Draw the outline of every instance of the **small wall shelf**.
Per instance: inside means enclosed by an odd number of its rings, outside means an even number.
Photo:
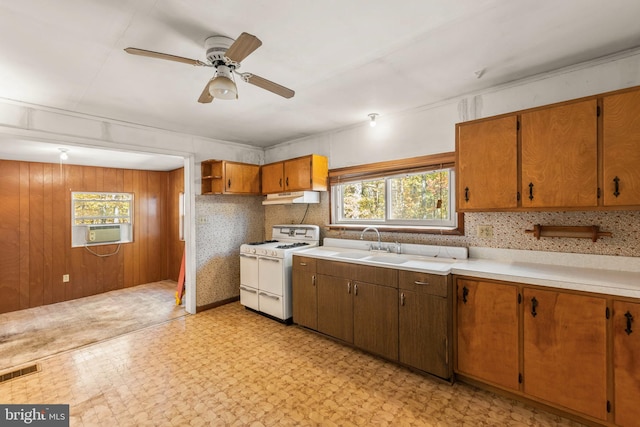
[[[542,237],[557,237],[580,238],[590,238],[594,243],[601,237],[611,237],[613,233],[600,231],[598,225],[588,226],[553,226],[536,224],[532,230],[525,230],[525,233],[532,234],[539,240]]]

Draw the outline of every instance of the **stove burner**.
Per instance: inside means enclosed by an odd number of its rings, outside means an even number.
[[[309,244],[305,242],[295,242],[297,243],[293,243],[284,245],[280,245],[275,248],[279,249],[287,249],[294,248],[307,245]]]
[[[270,243],[276,243],[279,241],[275,240],[264,240],[266,241],[254,242],[246,243],[249,245],[258,245]]]

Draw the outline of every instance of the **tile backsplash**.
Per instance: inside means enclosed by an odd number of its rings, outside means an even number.
[[[453,236],[426,234],[382,232],[382,240],[392,242],[445,245],[472,247],[482,247],[591,254],[640,257],[640,211],[573,211],[571,212],[486,212],[465,214],[465,236]],[[310,206],[305,218],[306,205],[266,206],[265,211],[265,231],[268,238],[272,224],[300,223],[304,217],[304,223],[325,226],[329,223],[329,192],[322,192],[320,204]],[[530,234],[525,234],[525,229],[533,229],[534,224],[551,225],[584,226],[598,225],[602,231],[611,232],[612,237],[603,237],[594,243],[589,239],[567,238],[552,238],[542,237],[539,241]],[[327,237],[353,239],[359,238],[360,232],[339,230],[329,230],[322,228],[322,238]],[[478,237],[477,227],[488,224],[493,227],[493,237]]]

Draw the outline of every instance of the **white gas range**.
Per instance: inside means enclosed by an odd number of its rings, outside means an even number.
[[[263,313],[285,322],[289,321],[292,316],[291,289],[291,276],[292,254],[296,251],[318,245],[320,237],[319,227],[315,225],[273,225],[271,240],[244,244],[240,248],[240,303],[246,307]]]

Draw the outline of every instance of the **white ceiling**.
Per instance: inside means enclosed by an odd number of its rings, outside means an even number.
[[[521,78],[640,46],[640,1],[634,0],[375,0],[29,0],[0,0],[0,97],[218,139],[262,147],[366,121],[368,113],[393,114]],[[260,37],[264,45],[243,61],[241,68],[296,90],[295,97],[288,100],[240,81],[238,101],[215,100],[210,105],[196,102],[205,84],[212,76],[212,69],[126,54],[123,49],[130,46],[204,60],[203,40],[216,33],[234,38],[244,31]]]

